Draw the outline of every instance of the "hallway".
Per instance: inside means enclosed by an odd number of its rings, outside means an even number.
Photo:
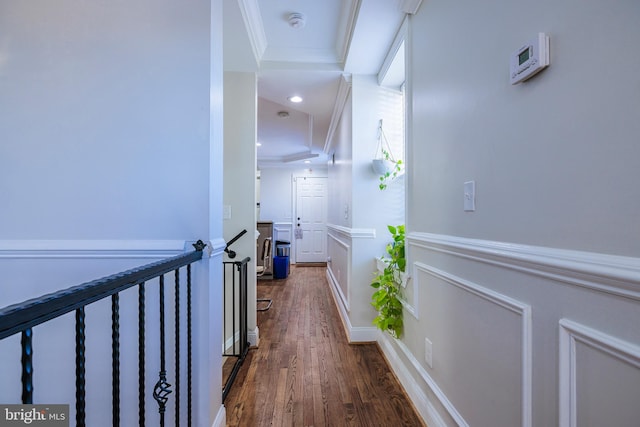
[[[258,313],[258,325],[260,332],[260,347],[251,350],[225,402],[227,425],[232,426],[424,426],[375,344],[349,345],[325,277],[325,267],[292,267],[290,276],[286,280],[258,281],[258,298],[273,298],[273,306],[267,311]]]

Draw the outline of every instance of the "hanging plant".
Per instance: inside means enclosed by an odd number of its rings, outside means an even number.
[[[372,296],[372,306],[377,310],[378,314],[373,320],[373,324],[381,330],[390,333],[394,338],[398,339],[402,336],[403,330],[403,315],[402,304],[400,299],[401,295],[403,275],[406,266],[405,251],[405,225],[387,227],[393,238],[393,241],[386,246],[386,251],[390,258],[382,257],[386,265],[383,271],[376,276],[370,285],[376,290]]]
[[[382,190],[386,189],[389,182],[397,177],[402,170],[403,164],[402,160],[396,160],[393,155],[389,144],[384,133],[382,125],[383,121],[380,119],[378,130],[378,142],[372,165],[374,172],[379,175],[379,189]]]

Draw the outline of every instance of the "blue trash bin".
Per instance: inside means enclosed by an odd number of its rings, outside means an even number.
[[[274,279],[284,279],[288,277],[289,273],[289,256],[274,256]]]

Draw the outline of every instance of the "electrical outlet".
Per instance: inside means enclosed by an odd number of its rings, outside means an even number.
[[[433,368],[433,346],[431,341],[427,338],[425,338],[425,361],[427,365],[429,368]]]

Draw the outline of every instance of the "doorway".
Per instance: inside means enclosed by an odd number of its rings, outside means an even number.
[[[327,177],[295,177],[295,211],[294,215],[295,257],[296,263],[326,263],[327,255],[326,233],[327,209]]]

